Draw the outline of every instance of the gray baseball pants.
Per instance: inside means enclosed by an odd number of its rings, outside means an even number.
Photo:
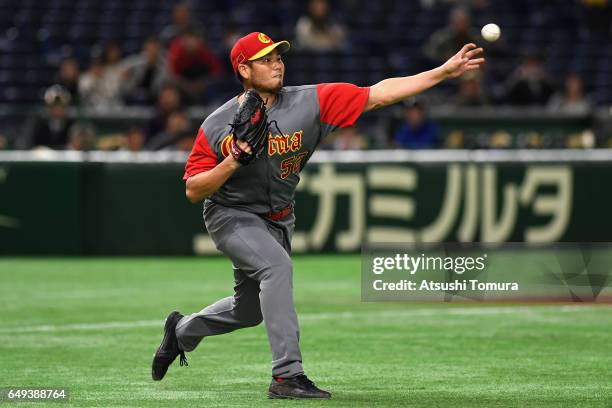
[[[203,337],[227,333],[240,328],[255,326],[264,321],[272,353],[272,376],[289,378],[303,373],[299,343],[299,327],[293,300],[293,272],[290,254],[291,248],[290,244],[295,218],[292,214],[282,220],[275,221],[244,211],[223,206],[207,201],[204,211],[205,225],[217,248],[232,260],[234,272],[234,295],[224,298],[196,313],[183,317],[175,328],[180,348],[188,352],[194,350]]]

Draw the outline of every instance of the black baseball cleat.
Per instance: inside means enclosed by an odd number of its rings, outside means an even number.
[[[290,378],[273,378],[269,388],[268,395],[270,399],[331,399],[331,393],[327,391],[319,389],[315,384],[306,377],[307,376],[303,374],[298,376]]]
[[[176,357],[180,355],[180,366],[188,366],[184,351],[180,350],[179,347],[175,331],[177,324],[183,315],[176,311],[172,311],[166,319],[164,329],[164,336],[162,341],[154,356],[152,364],[152,380],[159,381],[163,379],[169,367],[176,358]]]

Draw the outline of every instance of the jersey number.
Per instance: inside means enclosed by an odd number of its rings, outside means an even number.
[[[281,171],[281,178],[283,179],[287,178],[291,174],[298,173],[301,168],[302,162],[309,152],[303,152],[296,155],[283,160],[280,165]]]

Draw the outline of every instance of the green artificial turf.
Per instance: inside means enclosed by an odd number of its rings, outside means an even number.
[[[153,382],[150,377],[151,357],[161,338],[164,317],[174,308],[189,314],[232,292],[232,275],[229,262],[222,258],[76,258],[0,259],[0,387],[67,387],[70,392],[70,406],[212,407],[249,406],[322,406],[367,407],[382,406],[457,407],[612,406],[612,307],[592,305],[522,305],[375,303],[360,303],[360,263],[358,256],[295,257],[294,294],[300,319],[302,353],[307,374],[320,386],[333,392],[332,401],[271,401],[266,398],[271,357],[263,325],[205,339],[194,353],[188,353],[189,367],[172,366],[163,382]],[[18,405],[44,406],[50,403],[28,403]]]

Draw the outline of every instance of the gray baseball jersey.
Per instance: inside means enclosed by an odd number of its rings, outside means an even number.
[[[273,127],[269,135],[267,152],[247,166],[241,167],[205,203],[204,216],[206,227],[217,248],[231,259],[234,270],[234,295],[221,299],[198,312],[184,317],[177,324],[176,333],[181,349],[187,351],[193,351],[204,337],[223,334],[240,328],[258,325],[264,319],[272,353],[272,375],[276,377],[293,377],[303,373],[302,360],[299,344],[299,326],[293,300],[293,270],[290,243],[295,219],[293,213],[277,221],[261,215],[281,210],[293,201],[300,172],[323,137],[336,128],[352,125],[362,112],[369,95],[369,88],[361,88],[350,84],[338,83],[282,88],[275,104],[268,110],[269,120],[277,120],[280,133]],[[208,117],[202,125],[187,163],[184,179],[213,168],[229,155],[232,139],[229,126],[238,107],[237,98],[233,98]]]
[[[222,205],[236,208],[258,214],[263,214],[281,210],[293,201],[295,189],[299,181],[300,172],[324,136],[336,129],[353,125],[362,112],[369,95],[369,89],[346,83],[330,83],[326,84],[283,87],[278,94],[277,102],[267,110],[270,122],[275,120],[281,133],[273,126],[271,127],[267,152],[247,166],[239,168],[209,200]],[[230,126],[238,106],[238,98],[234,97],[210,115],[201,126],[192,151],[187,161],[184,179],[213,168],[229,154],[231,141]]]

